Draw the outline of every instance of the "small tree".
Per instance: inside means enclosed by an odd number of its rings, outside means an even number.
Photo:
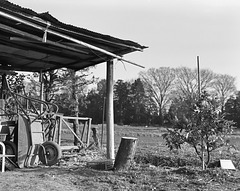
[[[233,129],[233,122],[226,120],[220,112],[219,101],[216,99],[210,96],[205,92],[201,95],[199,100],[194,104],[192,108],[191,117],[185,117],[180,120],[173,120],[173,127],[168,129],[167,133],[163,134],[163,137],[166,141],[166,143],[170,150],[174,149],[181,149],[182,144],[186,143],[193,147],[197,155],[200,159],[204,165],[203,166],[204,168],[207,167],[210,162],[211,158],[211,152],[227,144],[225,139],[226,135],[231,134]]]

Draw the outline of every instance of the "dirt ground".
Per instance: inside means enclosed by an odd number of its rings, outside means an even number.
[[[65,190],[72,191],[91,190],[89,191],[100,190],[117,190],[121,191],[130,190],[137,190],[135,191],[146,190],[173,191],[190,191],[194,190],[199,191],[234,191],[240,190],[240,174],[239,170],[224,170],[219,168],[213,168],[202,171],[197,161],[192,155],[188,154],[183,156],[183,152],[175,153],[170,153],[166,148],[160,135],[161,131],[153,129],[132,129],[129,127],[124,127],[124,132],[121,127],[116,132],[116,147],[118,146],[121,137],[126,135],[138,137],[139,141],[134,161],[130,169],[126,171],[98,170],[88,167],[86,163],[97,160],[105,160],[105,151],[99,151],[95,149],[83,151],[71,154],[71,157],[66,156],[60,161],[59,165],[48,167],[40,165],[34,167],[14,170],[1,173],[0,180],[0,191],[34,191],[60,191]],[[238,159],[240,158],[240,154],[237,150],[232,156],[234,156],[232,159],[237,168],[239,169]]]
[[[67,166],[62,165],[58,166],[29,168],[25,169],[17,169],[13,171],[8,171],[0,175],[0,190],[5,191],[15,191],[19,190],[30,191],[57,191],[66,190],[71,191],[88,190],[92,191],[97,190],[157,190],[165,191],[184,190],[194,190],[198,191],[203,190],[215,191],[228,190],[240,190],[240,173],[237,171],[229,171],[224,175],[210,172],[210,171],[203,172],[199,169],[193,169],[189,167],[173,168],[175,167],[158,167],[151,165],[133,166],[131,170],[118,172],[91,169],[80,165],[75,165]]]

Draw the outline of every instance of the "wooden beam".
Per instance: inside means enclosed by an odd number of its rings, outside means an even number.
[[[50,61],[45,59],[49,57],[56,57],[59,59],[65,59],[69,60],[70,64],[75,64],[77,60],[79,64],[80,60],[81,61],[78,53],[71,51],[70,53],[69,50],[57,50],[53,48],[45,46],[41,46],[41,45],[37,43],[31,44],[27,42],[22,43],[19,41],[11,41],[4,39],[0,38],[1,55],[1,56],[5,55],[8,57],[15,57],[21,59],[26,59],[30,61],[36,61],[51,62],[51,64],[59,66],[60,65],[63,67],[69,64],[61,63],[57,62],[55,58]],[[33,58],[33,55],[29,54],[26,54],[30,56],[26,56],[25,54],[15,54],[11,52],[4,52],[4,50],[7,51],[8,47],[16,49],[16,52],[23,51],[21,52],[26,52],[30,51],[44,54],[44,57],[40,58]],[[1,46],[5,46],[7,48],[1,47]]]
[[[107,86],[106,105],[106,115],[107,133],[107,158],[109,159],[113,159],[115,158],[114,153],[114,120],[113,101],[113,60],[111,60],[107,62]]]
[[[43,38],[31,34],[8,26],[3,24],[0,24],[0,28],[8,32],[10,32],[18,36],[21,36],[26,38],[35,40],[43,43],[41,44],[45,44],[44,43],[58,47],[66,49],[77,52],[84,54],[88,54],[88,52],[77,49],[76,48],[61,44],[57,42],[54,42],[50,40],[46,40],[46,42],[42,42]],[[21,41],[29,42],[33,43],[29,40],[17,37],[10,37],[10,40]]]
[[[63,116],[63,119],[76,119],[82,121],[87,121],[92,118],[84,117],[77,117],[67,116]]]
[[[24,41],[23,42],[25,43],[21,43],[21,41],[8,41],[10,40],[0,38],[0,46],[4,46],[1,48],[1,57],[3,56],[7,58],[8,57],[12,59],[12,58],[25,59],[29,61],[29,62],[23,65],[22,63],[21,67],[25,67],[33,62],[41,61],[52,65],[55,65],[55,67],[51,67],[51,69],[49,70],[55,69],[59,69],[59,67],[67,67],[83,61],[84,60],[79,59],[79,55],[75,52],[71,51],[69,54],[69,50],[63,50],[59,51],[47,46],[42,46],[38,43],[30,44],[30,42]],[[39,59],[37,58],[33,58],[33,54],[26,54],[28,55],[22,54],[15,54],[11,52],[2,52],[5,50],[7,51],[8,46],[9,47],[14,48],[17,50],[22,49],[22,51],[31,51],[36,52],[43,53],[45,56]],[[69,60],[67,64],[59,62],[58,63],[55,59],[51,59],[51,61],[47,60],[44,60],[48,57],[54,56],[59,58],[57,59],[67,59]],[[38,68],[43,71],[47,71],[49,69],[45,68]],[[12,63],[11,61],[11,65],[14,65],[13,61]],[[5,45],[6,48],[4,48]]]

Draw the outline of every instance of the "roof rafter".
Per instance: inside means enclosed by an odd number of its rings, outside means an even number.
[[[9,19],[19,22],[32,27],[36,29],[38,29],[45,32],[46,31],[51,34],[58,36],[65,39],[82,45],[89,48],[90,49],[95,50],[110,56],[114,58],[116,58],[123,61],[134,65],[140,67],[144,68],[144,67],[140,65],[127,60],[123,58],[123,57],[110,52],[98,47],[92,45],[84,42],[82,41],[71,37],[60,33],[46,28],[50,27],[49,26],[49,24],[52,25],[48,22],[46,22],[46,26],[45,28],[41,26],[17,17],[4,12],[0,11],[0,16],[2,16]]]
[[[0,29],[4,30],[8,32],[10,32],[18,36],[22,36],[24,38],[24,37],[28,39],[37,40],[35,41],[42,42],[43,40],[43,39],[35,35],[30,34],[17,29],[15,29],[11,27],[7,26],[3,24],[0,24]],[[84,54],[89,54],[85,51],[84,51],[68,46],[61,44],[57,42],[49,41],[51,40],[46,40],[46,42],[44,43],[48,44],[58,47],[66,49],[77,52]],[[16,37],[11,37],[10,40],[14,40],[30,42],[28,40],[20,38]]]

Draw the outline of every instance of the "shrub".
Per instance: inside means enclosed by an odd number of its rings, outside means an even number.
[[[163,138],[165,139],[166,143],[170,150],[175,149],[181,149],[181,145],[185,143],[189,145],[194,148],[195,152],[203,164],[203,168],[208,166],[210,162],[211,158],[211,152],[227,144],[226,143],[225,136],[232,133],[234,122],[224,119],[224,115],[220,113],[219,104],[218,100],[212,97],[205,92],[204,92],[199,99],[194,105],[191,111],[191,117],[188,118],[184,117],[180,120],[174,119],[172,128],[168,128],[166,133],[163,134]]]

